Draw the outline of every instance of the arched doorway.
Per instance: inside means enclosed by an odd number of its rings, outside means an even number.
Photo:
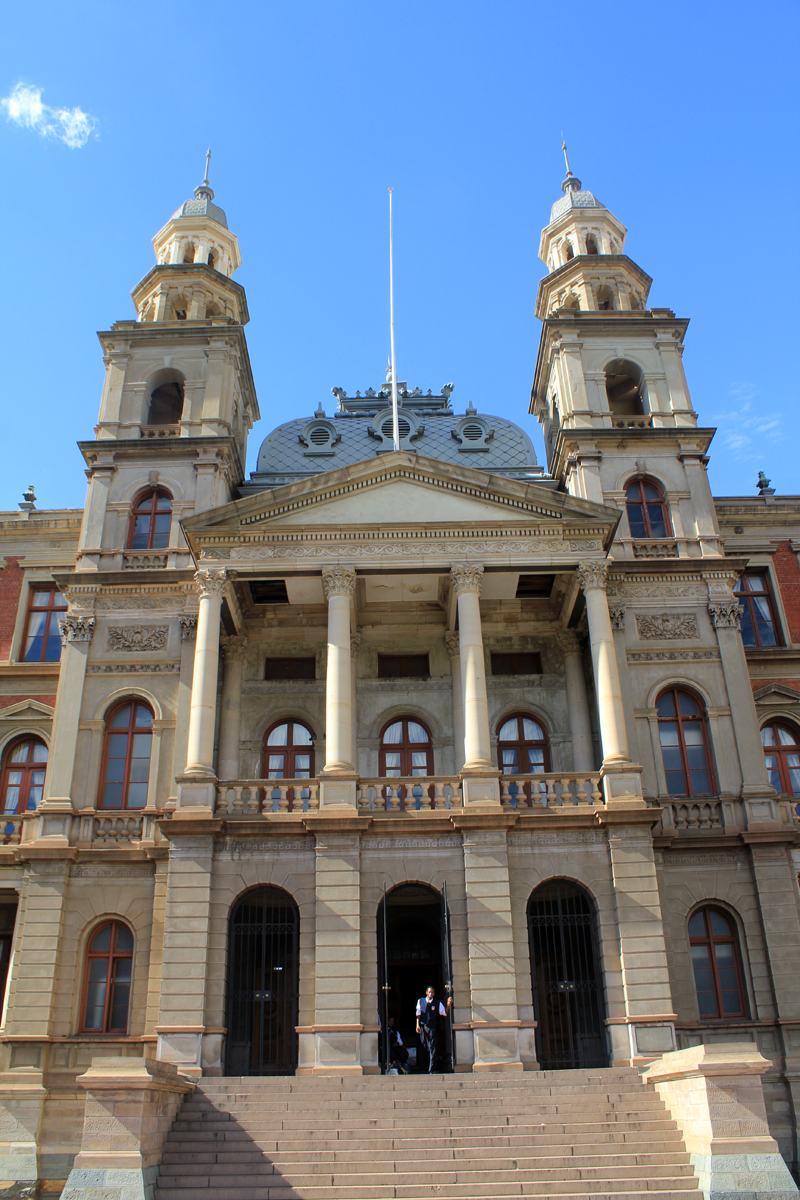
[[[378,1005],[382,1024],[387,1016],[393,1018],[405,1046],[419,1050],[421,1043],[415,1031],[415,1008],[417,1000],[423,997],[428,986],[435,988],[437,998],[445,1003],[452,987],[449,923],[446,895],[425,884],[408,883],[392,888],[379,903],[377,918],[378,942]],[[440,1031],[441,1060],[440,1069],[451,1071],[454,1065],[452,1011]],[[419,1055],[417,1064],[424,1069],[423,1055]]]
[[[556,879],[542,884],[533,891],[528,903],[528,923],[534,1006],[537,1023],[537,1056],[541,1069],[600,1068],[608,1064],[603,1014],[603,999],[598,967],[593,912],[589,897],[580,887],[566,880]]]
[[[298,934],[299,916],[296,904],[288,893],[276,887],[263,887],[245,894],[234,907],[229,922],[226,1074],[235,1076],[256,1075],[294,1075],[297,1063]]]

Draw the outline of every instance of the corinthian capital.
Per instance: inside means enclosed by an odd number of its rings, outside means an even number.
[[[717,602],[709,602],[708,609],[714,628],[726,628],[741,629],[742,608],[738,600]]]
[[[58,620],[59,630],[63,647],[73,642],[91,641],[95,626],[95,618],[90,616],[75,614],[69,614]]]
[[[355,571],[350,568],[337,566],[322,569],[322,581],[327,601],[332,596],[343,596],[352,597],[355,589],[356,575]]]
[[[555,639],[559,647],[564,655],[579,654],[582,649],[583,638],[580,634],[573,630],[560,630],[555,633]]]
[[[577,574],[580,585],[584,593],[594,589],[606,590],[609,571],[608,564],[604,561],[585,561],[578,564]]]
[[[354,661],[358,657],[362,644],[362,636],[359,634],[352,634],[350,640],[350,647],[351,657]]]
[[[223,596],[228,579],[227,572],[223,570],[213,572],[202,568],[195,573],[195,580],[201,599],[205,599],[214,596]]]
[[[460,651],[460,635],[456,632],[450,632],[445,634],[444,638],[448,654],[451,659],[459,655]]]
[[[475,592],[480,596],[482,578],[484,571],[483,564],[452,564],[451,569],[451,585],[456,596],[464,592]]]
[[[226,635],[220,638],[220,644],[226,661],[238,660],[239,661],[243,660],[247,649],[248,641],[246,636],[235,637]]]

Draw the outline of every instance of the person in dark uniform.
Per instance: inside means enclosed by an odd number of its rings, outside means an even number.
[[[406,1067],[409,1057],[408,1050],[404,1047],[402,1037],[395,1025],[394,1017],[388,1017],[388,1059],[390,1066],[395,1067],[402,1073],[407,1073]]]
[[[452,1001],[452,996],[448,997],[446,1006],[435,999],[435,991],[434,987],[428,987],[425,996],[419,999],[416,1006],[416,1031],[420,1038],[428,1056],[428,1073],[434,1073],[435,1065],[439,1052],[439,1029],[440,1017],[444,1017],[448,1014]]]

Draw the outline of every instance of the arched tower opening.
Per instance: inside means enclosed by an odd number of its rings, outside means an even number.
[[[643,394],[644,390],[644,379],[641,369],[635,364],[627,360],[613,360],[605,369],[607,399],[612,416],[618,417],[644,416]]]

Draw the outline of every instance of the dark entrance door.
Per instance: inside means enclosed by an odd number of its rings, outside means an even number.
[[[449,941],[446,956],[444,952],[447,924],[443,919],[443,898],[436,890],[421,884],[402,884],[387,894],[385,919],[386,939],[384,944],[384,913],[382,900],[378,912],[378,958],[379,1010],[382,1021],[385,1010],[393,1018],[405,1045],[421,1051],[420,1040],[415,1033],[415,1008],[417,1000],[424,995],[428,985],[435,988],[437,998],[446,1003],[450,978],[444,967],[449,961]],[[442,1023],[440,1035],[441,1070],[452,1070],[451,1036],[452,1016]],[[419,1065],[424,1068],[423,1055],[419,1052]],[[384,992],[384,980],[389,992]]]
[[[537,1053],[541,1069],[563,1069],[607,1066],[607,1056],[601,988],[598,972],[593,913],[588,896],[578,886],[563,880],[554,880],[541,885],[531,895],[528,906],[528,916],[533,995],[537,1026]]]
[[[229,929],[228,1019],[226,1074],[235,1075],[294,1075],[297,1062],[298,933],[299,920],[296,905],[287,893],[277,888],[266,887],[248,893],[238,902],[231,915]]]

